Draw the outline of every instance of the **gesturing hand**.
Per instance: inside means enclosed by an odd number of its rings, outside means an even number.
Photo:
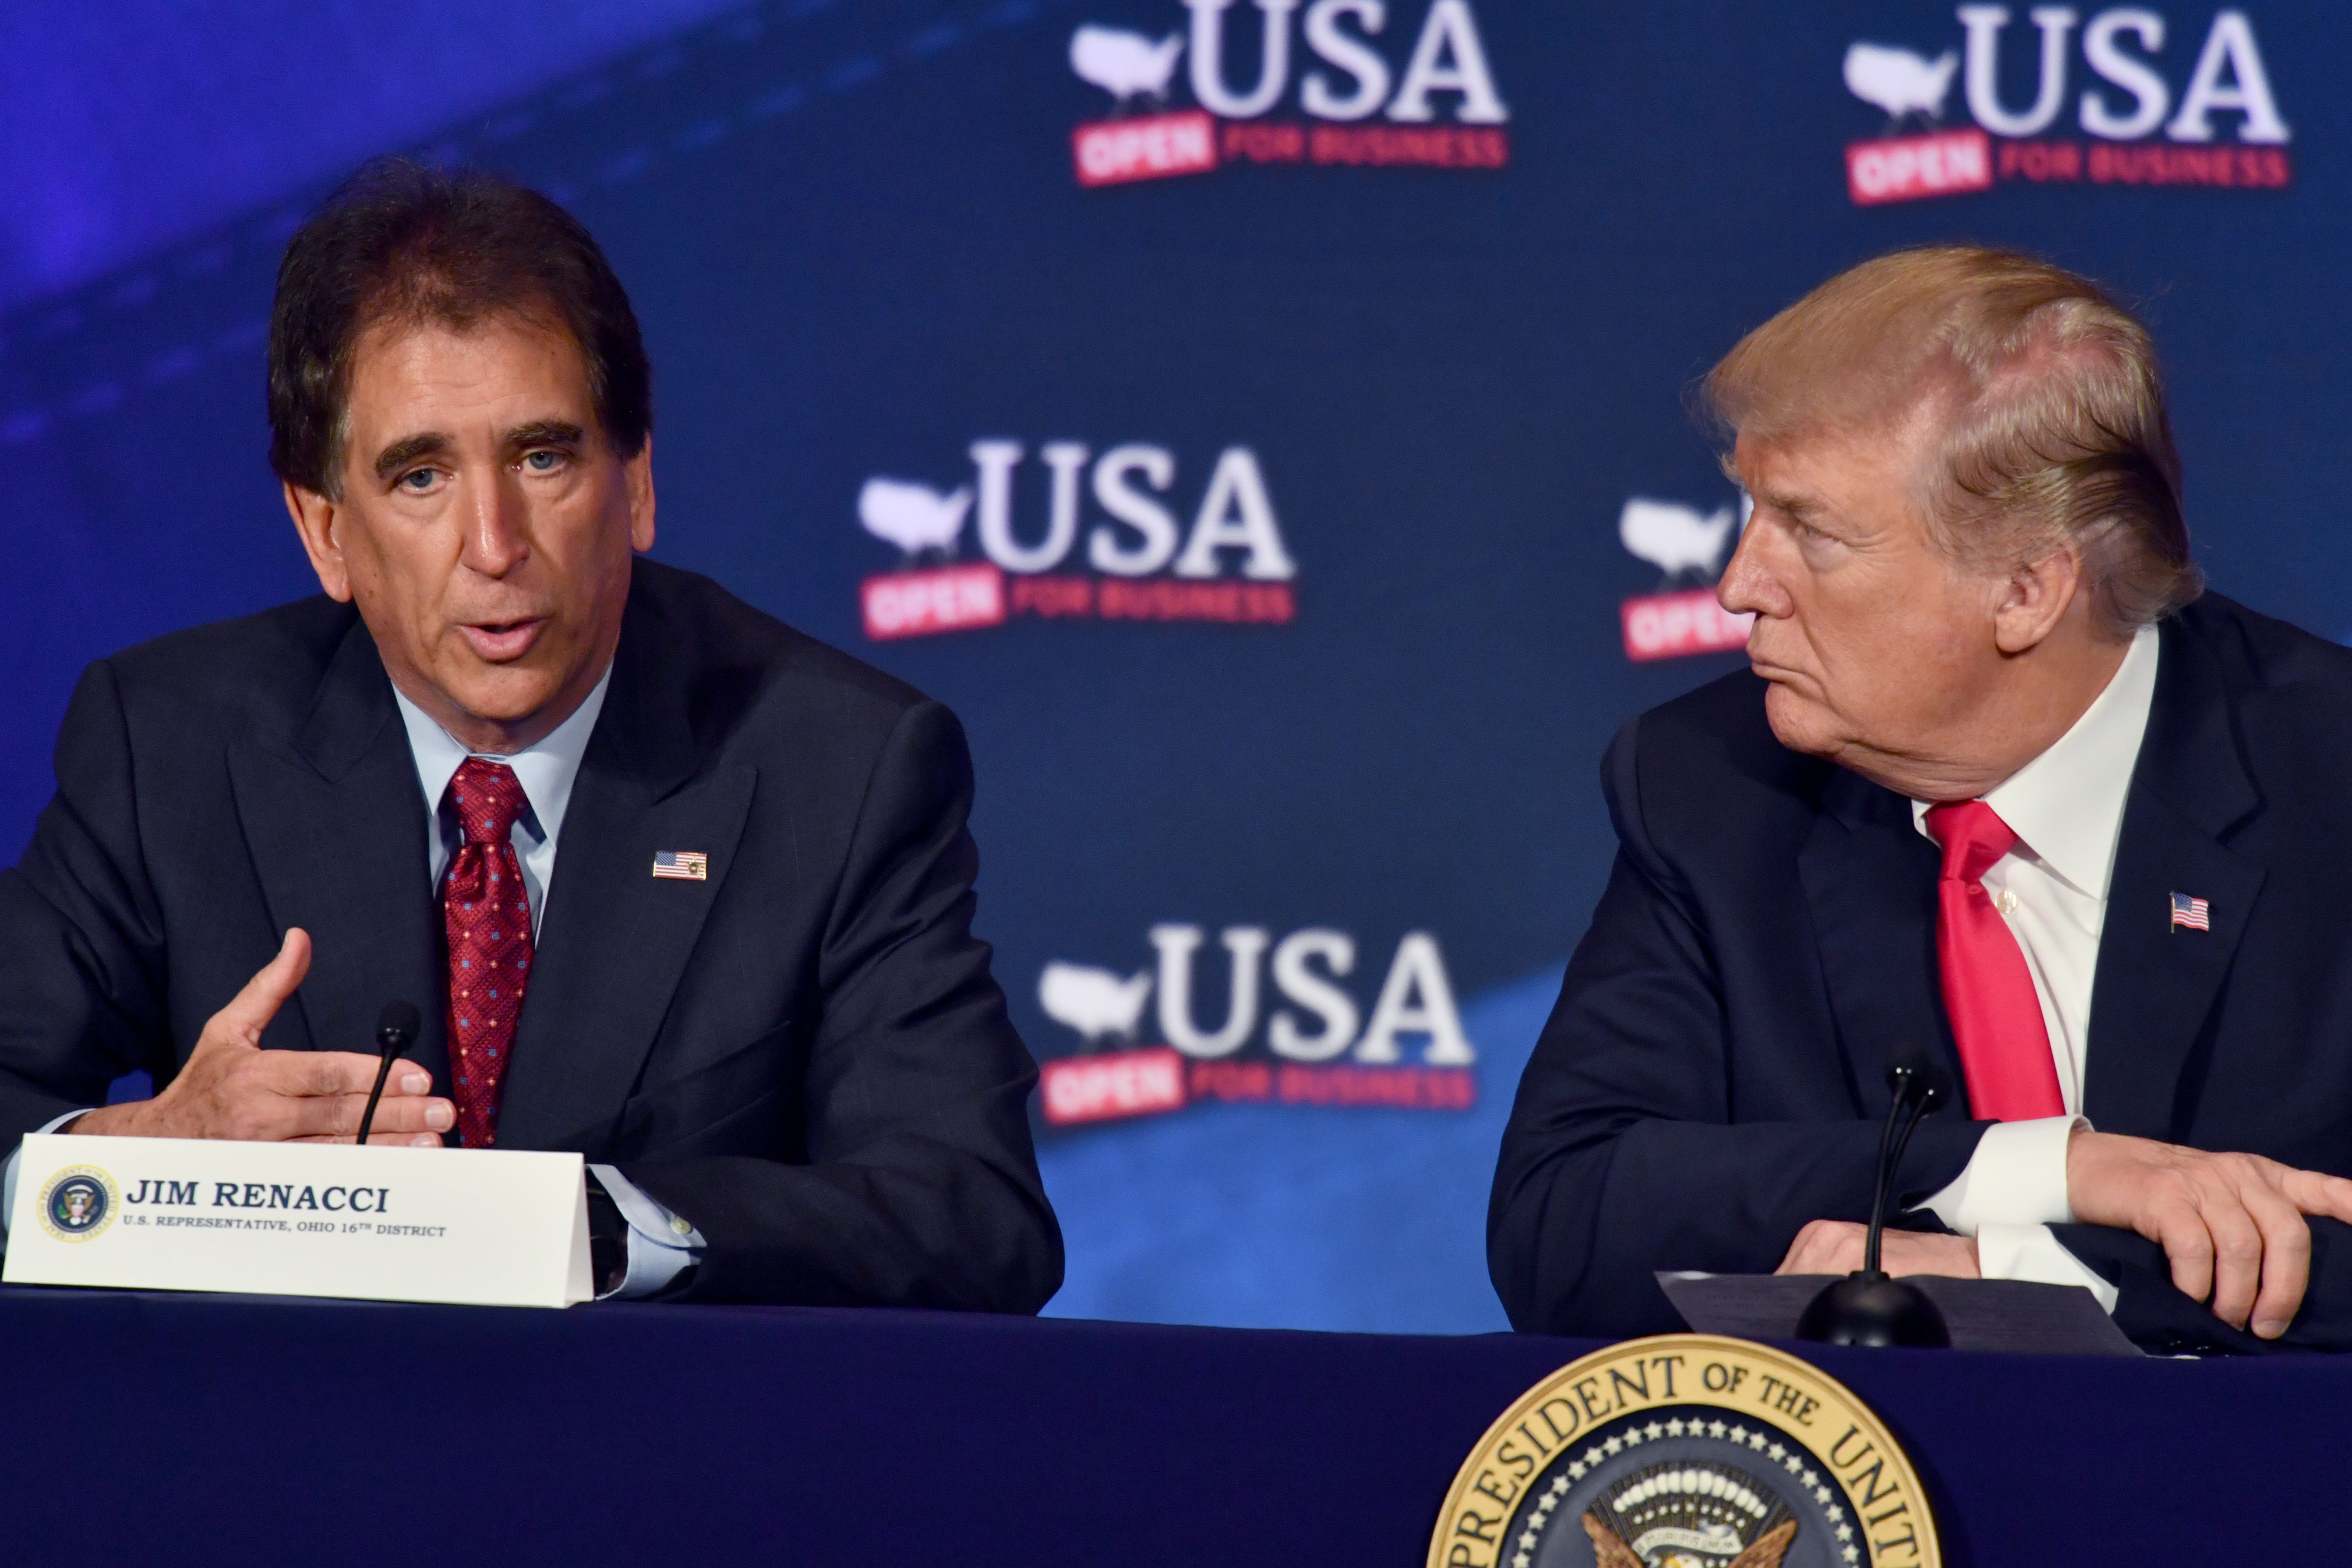
[[[2311,1245],[2306,1215],[2322,1215],[2352,1224],[2352,1181],[2292,1167],[2257,1155],[2210,1152],[2120,1135],[2078,1131],[2070,1142],[2067,1165],[2070,1206],[2078,1221],[2130,1229],[2165,1247],[2175,1286],[2231,1325],[2270,1340],[2282,1336],[2298,1309],[2307,1286]]]
[[[206,1024],[187,1061],[167,1087],[153,1099],[95,1109],[68,1126],[71,1133],[257,1141],[353,1142],[380,1058],[356,1053],[262,1050],[258,1042],[264,1028],[304,978],[310,962],[310,942],[305,931],[289,929],[278,954]],[[371,1144],[436,1146],[456,1118],[449,1100],[430,1097],[431,1077],[411,1064],[394,1068],[371,1129]]]

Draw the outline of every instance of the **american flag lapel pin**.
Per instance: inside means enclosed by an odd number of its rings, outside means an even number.
[[[2209,901],[2176,891],[2170,894],[2170,930],[2175,931],[2185,929],[2205,932],[2210,931],[2210,910]]]
[[[658,851],[654,858],[651,875],[656,879],[703,881],[708,879],[708,855],[702,852],[680,851]]]

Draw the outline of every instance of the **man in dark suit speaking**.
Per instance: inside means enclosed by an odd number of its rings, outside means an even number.
[[[272,462],[325,595],[149,644],[93,665],[76,691],[58,744],[58,788],[20,866],[0,876],[0,1150],[29,1131],[349,1142],[374,1073],[372,1031],[388,999],[413,1000],[425,1018],[410,1068],[394,1069],[372,1142],[585,1152],[601,1290],[632,1297],[1037,1310],[1060,1283],[1061,1239],[1036,1172],[1024,1107],[1034,1073],[973,935],[970,758],[955,719],[915,691],[759,614],[701,577],[635,558],[655,542],[649,371],[630,302],[590,236],[547,199],[491,178],[384,163],[362,172],[294,237],[281,268],[268,346]],[[134,1068],[153,1074],[152,1100],[89,1109]]]
[[[2199,590],[2152,347],[2140,325],[2085,280],[2012,253],[1946,247],[1885,256],[1832,280],[1744,340],[1706,381],[1754,510],[1718,590],[1727,610],[1753,614],[1750,666],[1627,724],[1602,775],[1621,851],[1519,1090],[1493,1189],[1488,1252],[1498,1293],[1521,1329],[1618,1335],[1678,1327],[1653,1271],[1842,1273],[1859,1267],[1891,1050],[1906,1044],[1940,1055],[1965,1102],[1923,1123],[1896,1180],[1918,1231],[1888,1237],[1888,1270],[2084,1284],[2144,1343],[2176,1346],[2352,1345],[2352,654]]]

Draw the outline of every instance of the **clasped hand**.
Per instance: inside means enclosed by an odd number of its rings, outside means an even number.
[[[2175,1287],[2232,1326],[2269,1340],[2284,1334],[2307,1290],[2311,1250],[2309,1215],[2352,1223],[2352,1182],[2245,1153],[2215,1153],[2123,1135],[2077,1131],[2070,1141],[2067,1161],[2068,1201],[2077,1221],[2130,1230],[2164,1247]],[[1883,1263],[1889,1273],[1977,1277],[1976,1244],[1968,1237],[1887,1231],[1883,1237]],[[1777,1272],[1784,1274],[1843,1274],[1861,1268],[1865,1226],[1818,1219],[1802,1227]]]
[[[348,1052],[265,1050],[258,1046],[262,1031],[306,975],[312,952],[308,934],[298,927],[288,931],[278,954],[206,1024],[189,1058],[171,1082],[152,1099],[93,1109],[67,1129],[79,1134],[352,1143],[381,1062],[378,1057]],[[455,1110],[449,1100],[432,1097],[430,1076],[412,1064],[400,1063],[390,1073],[371,1129],[371,1145],[440,1146],[440,1133],[454,1125]]]

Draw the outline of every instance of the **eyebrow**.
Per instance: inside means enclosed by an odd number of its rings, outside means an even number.
[[[429,431],[405,437],[384,448],[375,460],[373,467],[378,479],[387,479],[419,458],[447,449],[452,444],[452,438],[446,433]]]
[[[502,446],[509,451],[544,447],[578,447],[583,444],[586,433],[580,425],[565,420],[541,420],[517,426],[508,431],[503,437]]]
[[[501,446],[509,452],[548,447],[580,447],[585,441],[583,426],[567,420],[552,419],[530,422],[509,429],[502,437]],[[400,439],[383,450],[373,465],[379,480],[387,480],[420,458],[446,452],[455,444],[452,437],[444,432],[426,431]]]

